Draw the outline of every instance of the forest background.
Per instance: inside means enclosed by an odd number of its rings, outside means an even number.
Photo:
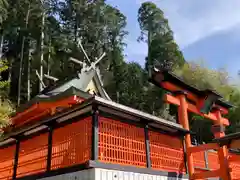
[[[4,126],[9,123],[9,114],[13,112],[19,105],[25,103],[40,92],[43,88],[36,74],[36,69],[40,74],[47,74],[62,79],[67,75],[71,76],[81,69],[68,61],[70,56],[85,61],[85,57],[78,45],[80,39],[87,53],[91,59],[98,57],[105,51],[106,55],[100,64],[100,69],[105,88],[112,100],[141,110],[172,121],[176,121],[176,107],[166,105],[163,101],[163,97],[164,91],[148,82],[148,68],[154,65],[162,66],[171,70],[190,84],[195,86],[200,89],[208,88],[219,92],[225,99],[234,105],[228,116],[232,125],[227,128],[227,133],[238,132],[240,125],[240,91],[237,83],[233,84],[230,80],[227,71],[223,70],[219,71],[210,69],[204,64],[204,61],[188,61],[183,55],[174,39],[174,34],[163,11],[152,2],[146,2],[142,3],[138,11],[137,19],[141,30],[138,41],[146,43],[148,48],[148,54],[145,60],[145,68],[134,62],[126,62],[124,54],[125,40],[128,34],[126,30],[127,18],[118,8],[107,4],[105,0],[0,0],[0,56],[1,60],[0,67],[1,78],[0,89],[1,102],[0,111],[0,125]],[[197,141],[201,143],[210,141],[212,137],[210,130],[211,126],[211,122],[201,117],[190,114],[190,121],[192,130],[198,134]],[[51,83],[45,80],[45,84],[49,85]]]

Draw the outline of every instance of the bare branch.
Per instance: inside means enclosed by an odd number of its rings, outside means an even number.
[[[42,80],[37,70],[35,71],[38,78],[43,87],[46,88],[46,86]]]
[[[55,77],[45,74],[44,73],[44,77],[51,80],[56,81],[60,80],[59,79]]]

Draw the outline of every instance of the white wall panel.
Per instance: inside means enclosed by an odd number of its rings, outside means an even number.
[[[42,180],[94,180],[95,178],[95,170],[93,169],[88,169],[90,170],[85,170],[72,173],[65,174],[56,176],[49,177],[41,179]]]
[[[96,179],[94,180],[179,180],[182,178],[166,177],[167,176],[154,175],[138,173],[128,172],[112,170],[100,169],[95,169],[95,175]]]
[[[80,171],[72,173],[65,174],[52,177],[49,177],[41,179],[42,180],[181,180],[182,178],[169,177],[157,175],[144,174],[140,173],[127,172],[114,170],[110,170],[97,168],[96,169],[92,169]]]

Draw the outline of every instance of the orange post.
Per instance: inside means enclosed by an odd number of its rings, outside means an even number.
[[[168,72],[154,69],[154,74],[151,74],[151,80],[156,84],[162,88],[175,94],[177,96],[166,94],[165,101],[170,104],[178,105],[178,111],[179,123],[187,130],[189,130],[188,111],[199,115],[205,118],[212,120],[214,123],[213,131],[215,138],[220,138],[225,136],[224,130],[225,126],[229,126],[229,119],[223,118],[221,114],[227,114],[230,107],[231,109],[231,105],[226,103],[222,101],[218,101],[221,96],[209,90],[203,91],[190,86],[174,75]],[[220,176],[224,180],[230,180],[231,178],[230,170],[228,162],[228,149],[226,145],[222,147],[215,143],[204,145],[196,146],[192,146],[191,141],[191,135],[187,134],[185,137],[186,151],[188,171],[190,179],[199,179]],[[204,151],[211,148],[217,149],[220,167],[220,169],[203,172],[195,173],[192,153]],[[201,107],[208,108],[206,111],[201,111]],[[212,109],[208,109],[210,104]],[[187,102],[188,99],[192,102]]]
[[[178,116],[180,124],[187,130],[189,130],[188,114],[188,109],[187,111],[188,105],[186,99],[186,94],[182,93],[178,95],[179,101],[180,99],[180,106],[178,106]],[[192,146],[191,142],[191,138],[190,134],[187,134],[185,137],[186,151],[187,157],[187,161],[188,169],[190,178],[190,180],[193,174],[194,174],[194,170],[193,157],[191,153],[188,153],[188,148]]]
[[[218,151],[218,155],[220,166],[221,178],[224,180],[231,180],[230,169],[229,170],[228,157],[228,149],[226,145],[224,146],[219,148]],[[214,125],[223,126],[222,118],[220,109],[219,111],[218,109],[216,112],[216,115],[218,120],[216,124]],[[220,138],[225,136],[225,132],[221,131],[217,132],[214,132],[215,139],[216,138]]]

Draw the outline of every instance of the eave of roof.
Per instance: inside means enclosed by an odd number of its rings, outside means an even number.
[[[155,85],[161,88],[159,84],[158,83],[154,78],[156,73],[163,73],[165,78],[164,81],[170,81],[178,86],[182,87],[187,90],[194,93],[196,95],[201,97],[204,93],[205,92],[191,85],[186,84],[183,79],[177,76],[173,73],[168,71],[162,71],[156,72],[158,71],[151,70],[150,73],[149,81]],[[233,105],[228,102],[227,102],[221,98],[216,101],[216,104],[228,109],[233,107]],[[209,91],[210,90],[206,90],[204,91]]]
[[[182,127],[181,125],[164,119],[157,117],[139,110],[134,109],[124,105],[120,104],[117,103],[112,101],[106,100],[102,98],[96,96],[93,98],[93,102],[97,103],[97,104],[105,106],[108,108],[111,108],[120,111],[120,112],[129,114],[139,118],[141,120],[146,120],[149,122],[154,122],[165,126],[170,128],[174,128],[183,132],[187,132],[187,130],[183,128]]]
[[[236,132],[238,133],[233,133],[225,136],[221,138],[217,138],[212,141],[212,142],[217,143],[224,145],[230,144],[233,140],[239,140],[240,142],[240,132]]]
[[[31,100],[25,104],[21,105],[17,110],[16,113],[22,112],[24,111],[33,105],[42,102],[48,102],[57,101],[57,100],[65,98],[71,96],[76,95],[85,99],[87,99],[91,97],[92,96],[88,93],[78,89],[74,87],[70,87],[70,88],[63,92],[56,95],[51,96],[46,95],[38,96],[35,97]]]

